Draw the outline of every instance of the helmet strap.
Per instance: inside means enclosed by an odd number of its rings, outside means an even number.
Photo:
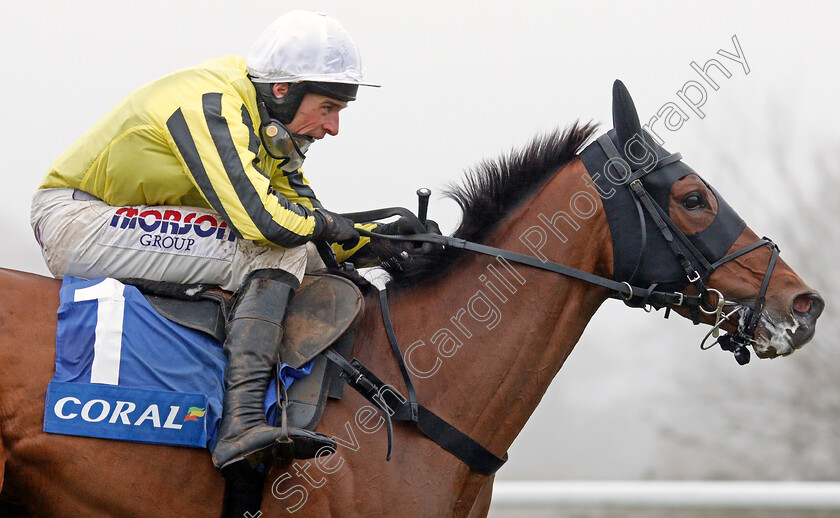
[[[298,83],[287,83],[289,87],[288,91],[284,96],[279,98],[274,95],[273,88],[274,83],[253,83],[257,93],[258,99],[262,101],[273,117],[284,124],[289,124],[293,120],[298,109],[307,91],[307,85],[303,82]]]

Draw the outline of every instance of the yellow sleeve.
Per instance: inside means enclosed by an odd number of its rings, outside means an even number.
[[[314,210],[323,206],[316,196],[302,169],[293,172],[285,173],[276,177],[272,180],[273,187],[287,198]],[[348,260],[371,240],[367,237],[361,237],[358,243],[351,247],[335,243],[331,244],[337,260],[340,263]],[[355,224],[356,228],[370,231],[379,225],[372,223],[370,224]]]
[[[279,174],[272,175],[270,185],[274,189],[281,195],[289,200],[300,204],[312,210],[323,207],[306,178],[302,169],[292,172],[284,172],[278,168]]]
[[[243,239],[289,248],[301,245],[310,240],[315,230],[316,223],[310,208],[285,198],[272,188],[270,178],[258,165],[259,139],[255,133],[253,119],[240,98],[234,94],[205,93],[199,105],[179,107],[169,118],[166,123],[170,145],[211,207],[219,213]]]

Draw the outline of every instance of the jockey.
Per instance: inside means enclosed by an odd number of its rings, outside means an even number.
[[[227,56],[170,74],[133,92],[56,159],[33,198],[31,222],[48,267],[55,276],[134,278],[181,283],[208,283],[237,292],[237,301],[229,316],[224,351],[228,359],[222,421],[211,459],[224,475],[269,460],[281,429],[267,424],[262,406],[282,338],[284,313],[306,270],[322,265],[311,241],[329,241],[338,261],[371,256],[368,238],[360,238],[353,222],[322,207],[300,168],[311,143],[339,132],[339,112],[353,100],[364,81],[359,53],[354,42],[337,21],[325,15],[295,10],[277,19],[257,40],[245,58]],[[312,458],[320,448],[336,446],[331,437],[293,428],[294,458]],[[403,233],[399,225],[390,224],[376,229],[384,233]]]

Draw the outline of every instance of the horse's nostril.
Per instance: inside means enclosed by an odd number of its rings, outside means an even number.
[[[820,315],[824,307],[824,301],[817,293],[804,293],[795,297],[792,302],[791,307],[795,315],[806,318],[812,321],[816,320]]]
[[[792,307],[795,312],[802,314],[808,313],[812,306],[812,301],[810,297],[806,295],[799,295],[794,299]]]

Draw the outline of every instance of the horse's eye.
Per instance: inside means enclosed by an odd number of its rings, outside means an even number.
[[[696,192],[692,192],[683,198],[682,203],[685,208],[689,210],[697,210],[705,207],[705,200],[701,194]]]

